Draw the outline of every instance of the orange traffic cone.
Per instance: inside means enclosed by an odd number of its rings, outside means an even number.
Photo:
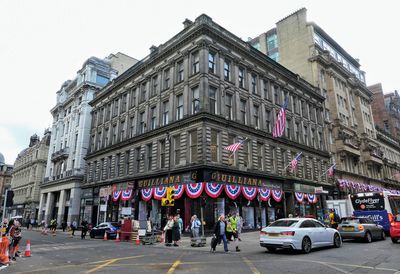
[[[120,242],[119,231],[117,231],[115,242]]]
[[[31,257],[30,244],[30,240],[28,240],[27,243],[24,255],[24,257]]]
[[[138,232],[135,243],[136,245],[140,245],[139,233]]]
[[[103,240],[105,241],[109,240],[107,238],[107,235],[106,230],[104,234]]]

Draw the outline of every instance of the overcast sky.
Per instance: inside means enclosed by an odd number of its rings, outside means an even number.
[[[398,11],[400,7],[400,1],[322,1],[290,0],[272,1],[210,1],[206,0],[194,1],[149,1],[123,1],[115,0],[109,1],[99,0],[37,1],[0,0],[0,133],[0,152],[4,154],[7,164],[13,164],[19,152],[29,145],[29,137],[35,133],[42,137],[45,128],[50,127],[52,122],[50,110],[56,104],[56,92],[64,81],[73,79],[85,60],[92,56],[103,58],[112,53],[122,52],[140,60],[149,53],[149,46],[161,44],[183,29],[182,22],[187,18],[193,20],[202,13],[206,13],[216,22],[243,39],[256,36],[274,27],[276,22],[293,12],[303,7],[308,9],[308,20],[317,23],[347,51],[354,57],[360,59],[361,69],[366,71],[367,85],[381,82],[386,93],[399,89],[399,72],[400,56]]]

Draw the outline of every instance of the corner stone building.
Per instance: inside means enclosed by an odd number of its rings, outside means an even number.
[[[12,174],[13,170],[13,166],[5,163],[5,159],[2,153],[0,151],[0,198],[1,196],[0,203],[0,209],[1,209],[0,213],[2,216],[3,211],[4,199],[5,191],[6,189],[10,189],[11,185]]]
[[[135,65],[96,95],[93,102],[90,151],[86,158],[87,164],[86,182],[83,187],[81,216],[96,224],[105,220],[116,221],[123,215],[130,215],[131,211],[134,219],[145,220],[149,217],[157,227],[161,227],[167,210],[160,206],[160,196],[149,200],[141,191],[157,186],[163,188],[169,181],[178,187],[186,187],[186,194],[178,195],[172,212],[180,212],[186,228],[192,214],[200,215],[200,199],[188,194],[189,185],[198,186],[203,182],[225,186],[260,186],[283,191],[285,198],[260,203],[255,199],[247,199],[242,195],[232,198],[221,192],[218,197],[211,197],[204,192],[200,195],[206,202],[204,216],[207,228],[211,228],[219,214],[240,211],[245,221],[245,228],[254,228],[290,213],[322,215],[322,205],[320,198],[317,204],[299,204],[294,202],[294,191],[313,193],[316,186],[330,187],[326,176],[319,176],[327,169],[329,157],[323,135],[323,121],[322,116],[324,99],[317,89],[219,25],[206,15],[201,15],[193,22],[186,20],[182,31],[165,43],[157,47],[151,47],[150,54]],[[272,138],[272,130],[278,112],[286,95],[289,99],[285,135],[281,138]],[[126,201],[110,198],[111,193],[134,188],[134,195]],[[292,174],[287,166],[299,151],[302,155],[297,171]],[[246,138],[240,150],[233,155],[223,148]]]
[[[14,164],[13,176],[11,182],[11,187],[14,192],[14,199],[13,197],[14,204],[12,208],[12,214],[21,216],[25,219],[38,219],[40,186],[43,181],[45,174],[51,133],[50,131],[46,131],[42,140],[35,134],[30,138],[30,146],[19,153]]]

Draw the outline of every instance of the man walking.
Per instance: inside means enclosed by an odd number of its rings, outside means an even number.
[[[82,225],[81,238],[81,239],[85,239],[87,231],[88,231],[88,222],[85,220],[83,220],[81,224]]]
[[[235,248],[236,246],[236,252],[239,252],[240,250],[238,244],[238,236],[237,225],[238,219],[236,214],[233,214],[229,219],[231,229],[233,238],[234,238]]]
[[[217,238],[217,242],[220,243],[221,241],[222,240],[224,244],[224,251],[229,253],[228,246],[226,235],[226,230],[227,224],[225,220],[225,217],[222,213],[221,215],[215,226],[214,233],[215,234]],[[213,246],[212,249],[213,252],[215,252],[215,246]]]
[[[197,217],[197,215],[193,215],[191,225],[192,236],[194,239],[199,238],[199,232],[201,224],[200,220]]]

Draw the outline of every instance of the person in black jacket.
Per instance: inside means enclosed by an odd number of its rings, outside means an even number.
[[[222,213],[215,226],[214,233],[217,238],[218,243],[222,242],[220,241],[222,240],[224,244],[224,248],[225,252],[228,252],[228,245],[226,236],[226,232],[227,224],[225,220],[225,217]],[[215,246],[213,249],[213,253],[215,250]]]

